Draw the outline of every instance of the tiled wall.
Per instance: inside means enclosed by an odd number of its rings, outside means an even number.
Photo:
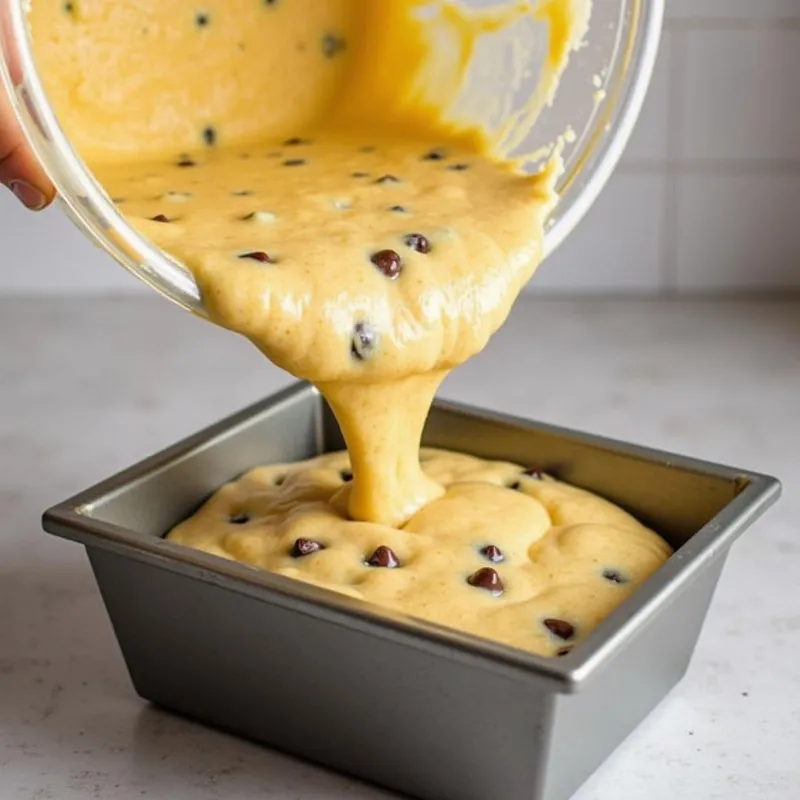
[[[620,167],[586,219],[540,271],[530,288],[535,291],[647,292],[676,293],[800,289],[800,0],[667,0],[667,20],[655,76],[643,113]]]
[[[800,289],[800,0],[667,0],[667,21],[655,79],[642,116],[622,164],[590,213],[557,253],[542,268],[530,288],[539,292],[640,292],[657,293]],[[29,291],[98,292],[147,290],[87,242],[57,211],[36,217],[22,212],[0,190],[0,292]]]

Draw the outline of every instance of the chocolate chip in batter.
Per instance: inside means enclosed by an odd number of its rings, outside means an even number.
[[[196,162],[189,156],[184,154],[180,156],[177,162],[177,166],[183,168],[193,167],[196,166]]]
[[[361,171],[351,172],[351,177],[354,178],[358,179],[367,178],[369,177],[369,173]]]
[[[207,27],[210,23],[210,15],[204,11],[200,11],[195,16],[195,23],[199,28],[203,28]]]
[[[266,5],[270,7],[274,6],[278,4],[278,0],[264,0],[265,4]]]
[[[453,171],[465,171],[469,169],[469,165],[465,163],[457,163],[451,165],[447,167],[448,170]]]
[[[373,553],[369,558],[366,563],[372,567],[393,569],[400,566],[399,560],[391,548],[381,545]]]
[[[495,545],[491,544],[484,547],[480,550],[481,555],[493,563],[499,563],[504,561],[504,555],[500,549]]]
[[[257,261],[263,263],[275,263],[273,259],[266,253],[262,251],[254,251],[238,255],[238,259],[248,259]]]
[[[209,125],[204,128],[202,132],[202,136],[205,144],[211,147],[215,145],[217,141],[217,131],[213,126]]]
[[[158,215],[151,217],[150,220],[155,222],[164,223],[169,223],[171,220],[163,214],[158,214]]]
[[[504,585],[497,571],[490,567],[486,567],[480,569],[467,578],[467,583],[474,587],[489,591],[496,595],[502,594],[504,590]]]
[[[341,480],[345,482],[350,482],[353,478],[353,472],[348,469],[343,469],[340,473]]]
[[[523,488],[521,482],[517,481],[510,484],[509,484],[508,488],[515,491],[519,491]]]
[[[565,641],[573,638],[575,634],[575,627],[567,621],[554,618],[548,618],[543,621],[544,626],[556,637]]]
[[[616,584],[624,584],[628,582],[627,578],[618,571],[617,570],[608,568],[603,571],[602,576],[608,582]]]
[[[309,140],[298,137],[293,137],[284,141],[283,144],[285,146],[293,146],[310,145],[312,142]]]
[[[322,37],[321,44],[323,54],[326,58],[331,59],[346,51],[346,40],[341,36],[335,33],[327,33]]]
[[[573,647],[569,646],[560,648],[556,651],[556,656],[561,657],[567,656],[573,649]]]
[[[250,516],[244,513],[240,513],[233,516],[229,519],[230,524],[237,525],[244,525],[250,521]]]
[[[273,484],[278,487],[282,486],[285,481],[286,477],[285,475],[279,475],[273,480]]]
[[[390,174],[386,174],[376,179],[375,183],[383,185],[384,184],[393,184],[400,183],[400,179],[395,176]]]
[[[252,196],[254,193],[250,190],[239,190],[235,191],[231,191],[231,195],[237,197],[243,197]]]
[[[403,240],[407,247],[425,255],[431,251],[431,243],[425,236],[419,233],[412,233],[405,236]]]
[[[122,197],[113,197],[112,196],[111,201],[116,204],[122,204],[126,202],[126,198]]]
[[[325,549],[325,546],[321,543],[317,541],[305,538],[298,538],[294,543],[291,552],[291,556],[294,558],[299,558],[307,556]]]
[[[363,146],[359,149],[361,153],[372,153],[376,151],[376,147],[374,146]]]
[[[446,153],[442,150],[438,149],[434,149],[425,154],[422,158],[422,160],[433,161],[440,161],[446,159]]]
[[[396,279],[400,274],[402,270],[402,260],[400,256],[396,251],[390,249],[386,249],[377,252],[372,255],[370,259],[373,264],[387,277],[391,279]]]
[[[70,0],[68,0],[62,4],[63,11],[68,15],[74,17],[76,14],[76,4]]]
[[[362,322],[357,322],[354,327],[351,339],[351,354],[356,360],[363,361],[367,360],[373,357],[378,343],[378,336],[374,329],[368,323]]]
[[[402,214],[408,213],[406,208],[400,205],[393,205],[395,206],[391,206],[388,210],[395,213],[404,213]]]
[[[283,166],[289,167],[293,167],[305,165],[307,163],[305,159],[296,158],[294,159],[288,159],[283,162]]]

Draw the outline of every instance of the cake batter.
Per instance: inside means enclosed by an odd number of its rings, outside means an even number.
[[[352,476],[347,453],[334,453],[305,462],[258,468],[221,488],[203,507],[169,534],[170,540],[395,609],[427,620],[545,655],[565,655],[668,558],[671,549],[663,540],[619,508],[598,497],[523,466],[424,448],[421,463],[427,476],[447,492],[412,516],[402,528],[349,520],[336,498]]]
[[[117,205],[135,227],[192,271],[210,319],[251,339],[274,363],[318,386],[338,418],[349,452],[297,466],[266,467],[225,488],[198,514],[170,534],[172,539],[539,652],[560,653],[586,632],[667,557],[667,545],[616,508],[563,484],[522,474],[519,466],[482,463],[466,456],[431,454],[421,467],[418,443],[434,393],[448,372],[484,347],[541,259],[544,224],[556,201],[557,157],[537,174],[525,174],[508,154],[520,142],[584,34],[588,0],[521,0],[470,14],[446,0],[148,0],[122,4],[98,0],[37,0],[29,13],[38,63],[61,124]],[[550,36],[539,89],[506,127],[491,133],[458,115],[460,89],[485,40],[527,19],[548,23]]]

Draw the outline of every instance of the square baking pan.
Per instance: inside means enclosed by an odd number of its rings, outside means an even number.
[[[178,545],[163,538],[166,532],[193,512],[220,485],[257,465],[301,459],[344,447],[340,431],[320,394],[300,383],[218,423],[45,512],[45,530],[84,544],[136,691],[147,700],[218,727],[424,800],[561,800],[569,797],[684,675],[730,546],[780,494],[780,484],[770,477],[450,403],[436,402],[425,429],[424,444],[522,463],[537,463],[553,475],[613,500],[662,535],[676,548],[671,559],[565,658],[547,658],[428,623],[310,585]]]

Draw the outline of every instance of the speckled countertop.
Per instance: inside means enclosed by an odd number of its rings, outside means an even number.
[[[4,300],[0,302],[0,792],[1,800],[128,800],[141,797],[175,800],[367,800],[391,795],[146,706],[133,692],[82,548],[41,533],[38,519],[43,508],[289,382],[288,376],[266,364],[245,342],[179,312],[155,297],[124,300]],[[785,482],[784,499],[732,551],[687,678],[579,793],[576,800],[796,800],[800,793],[800,532],[800,302],[566,301],[525,299],[485,353],[450,377],[443,396],[774,474]]]

